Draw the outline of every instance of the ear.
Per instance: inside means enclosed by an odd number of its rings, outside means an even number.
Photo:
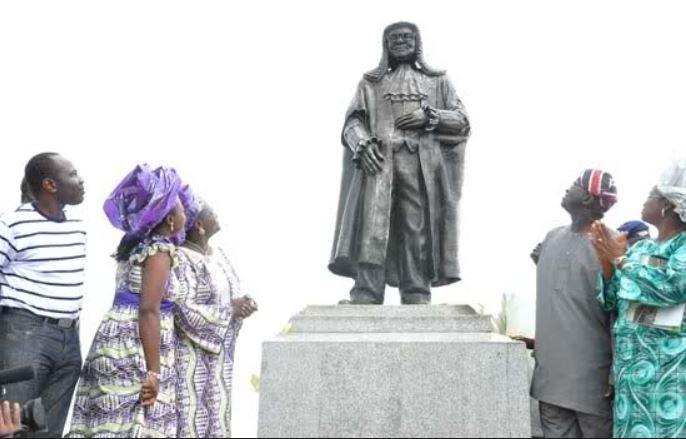
[[[198,232],[201,235],[205,235],[206,233],[205,225],[203,220],[199,218],[196,222],[195,226],[194,227]]]
[[[596,201],[596,197],[595,197],[589,193],[585,193],[583,198],[582,203],[585,206],[592,206],[594,205]]]
[[[675,208],[674,204],[666,200],[663,203],[662,209],[666,212],[673,212]]]
[[[42,189],[49,193],[54,195],[57,191],[57,184],[55,180],[51,178],[44,178],[42,182]]]

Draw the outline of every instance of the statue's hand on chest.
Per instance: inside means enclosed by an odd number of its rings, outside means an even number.
[[[420,129],[424,129],[428,123],[428,117],[425,111],[421,107],[411,113],[396,118],[395,123],[396,128],[405,130]]]

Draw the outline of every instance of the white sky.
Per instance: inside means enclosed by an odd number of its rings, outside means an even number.
[[[533,333],[534,270],[527,254],[549,229],[569,221],[558,205],[564,190],[584,167],[601,166],[615,174],[621,201],[607,216],[611,226],[636,217],[660,167],[686,144],[686,62],[684,56],[686,7],[677,1],[515,1],[509,0],[429,1],[306,1],[196,2],[125,0],[111,1],[4,1],[0,3],[0,211],[14,209],[24,164],[35,152],[58,151],[74,161],[87,182],[87,200],[82,208],[90,227],[89,268],[82,336],[85,350],[113,295],[114,266],[108,257],[120,237],[103,216],[100,206],[113,187],[137,162],[172,165],[222,214],[223,239],[242,278],[244,289],[259,301],[262,311],[247,323],[238,343],[234,398],[234,435],[255,435],[258,395],[250,390],[249,376],[259,374],[261,342],[278,332],[293,314],[309,304],[331,304],[346,296],[352,282],[327,272],[339,188],[341,149],[339,138],[344,113],[362,73],[378,64],[382,27],[399,19],[417,22],[422,31],[428,63],[447,69],[471,117],[473,136],[469,143],[463,203],[461,253],[464,282],[435,291],[435,303],[479,302],[494,310],[502,293],[514,294],[509,331]],[[396,291],[387,292],[392,303],[398,303]]]

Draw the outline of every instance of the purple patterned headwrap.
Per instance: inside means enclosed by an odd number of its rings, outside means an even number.
[[[159,167],[153,170],[148,164],[137,165],[133,171],[126,176],[105,201],[104,208],[106,215],[113,226],[125,232],[127,236],[134,238],[144,238],[171,213],[177,204],[182,186],[181,179],[173,168]]]
[[[186,185],[181,191],[179,197],[184,207],[186,218],[186,231],[190,230],[195,225],[199,218],[200,214],[204,207],[204,203],[201,198],[195,195],[190,186]]]

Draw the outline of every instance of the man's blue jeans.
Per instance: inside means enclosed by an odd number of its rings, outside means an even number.
[[[46,412],[48,425],[48,433],[42,432],[39,437],[61,437],[68,414],[73,394],[80,372],[82,361],[78,326],[70,328],[62,328],[57,325],[27,311],[0,308],[0,370],[23,366],[34,366],[37,375],[34,380],[4,386],[7,394],[0,395],[0,399],[22,403],[41,396]]]

